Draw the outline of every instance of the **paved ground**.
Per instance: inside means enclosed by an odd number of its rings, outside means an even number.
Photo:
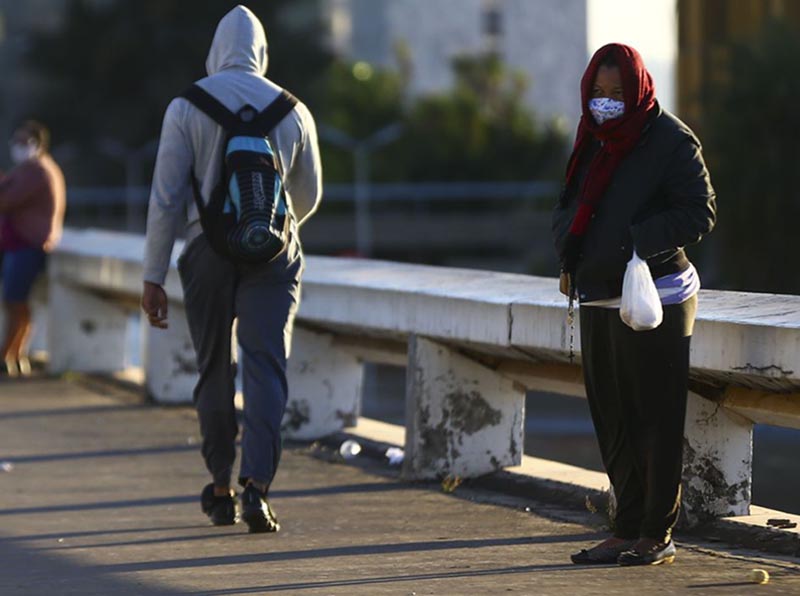
[[[190,409],[146,406],[120,390],[49,380],[0,384],[0,459],[14,464],[12,471],[0,472],[0,594],[61,595],[198,594],[212,596],[247,594],[534,594],[567,596],[590,594],[800,594],[800,566],[796,561],[774,558],[762,560],[755,553],[729,553],[695,544],[683,546],[675,565],[648,569],[578,568],[566,563],[569,553],[602,536],[583,514],[461,488],[450,496],[430,485],[409,485],[374,469],[328,462],[303,446],[288,449],[274,489],[274,504],[284,528],[277,536],[247,535],[242,526],[222,529],[210,527],[199,511],[197,493],[206,480],[197,449],[196,421]],[[774,578],[764,587],[744,583],[750,568],[765,567]]]

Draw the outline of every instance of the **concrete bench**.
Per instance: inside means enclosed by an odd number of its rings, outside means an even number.
[[[431,478],[449,475],[472,477],[519,464],[523,451],[525,390],[540,390],[583,396],[577,321],[575,329],[577,364],[569,363],[569,331],[564,300],[554,279],[363,260],[308,257],[290,367],[290,399],[284,424],[287,435],[312,440],[354,424],[359,415],[364,361],[407,366],[404,474],[410,478]],[[766,423],[800,429],[800,297],[706,291],[702,293],[691,358],[692,382],[686,425],[685,500],[690,519],[747,514],[750,503],[753,423]],[[69,230],[50,264],[49,346],[53,370],[115,371],[126,365],[124,333],[129,310],[136,307],[141,285],[142,237],[106,232]],[[190,401],[196,373],[193,352],[180,302],[181,292],[174,265],[178,246],[166,286],[171,302],[169,331],[156,331],[142,326],[146,390],[159,402]]]

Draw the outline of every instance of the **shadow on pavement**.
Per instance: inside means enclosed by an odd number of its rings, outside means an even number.
[[[16,542],[27,542],[62,539],[73,539],[95,537],[107,535],[138,534],[186,530],[208,528],[208,524],[199,525],[170,526],[146,528],[130,528],[124,529],[102,530],[83,531],[73,532],[68,531],[42,534],[24,535],[9,537],[1,537],[0,541],[9,543]]]
[[[597,533],[582,533],[562,536],[541,536],[464,540],[450,540],[384,544],[373,544],[353,546],[340,546],[328,548],[295,551],[260,553],[231,556],[221,556],[178,559],[105,565],[101,565],[91,568],[92,572],[103,573],[123,573],[218,566],[223,566],[335,557],[380,555],[467,549],[490,548],[494,547],[588,541],[597,537]]]
[[[183,595],[189,592],[175,590],[162,585],[137,579],[130,580],[102,575],[87,573],[87,567],[61,557],[40,554],[34,549],[28,549],[0,537],[0,595],[13,594],[35,596],[46,594],[64,594],[67,587],[70,594],[79,594],[83,596],[126,596],[130,595],[145,596],[155,595],[164,596]]]
[[[330,486],[293,490],[278,490],[270,491],[270,498],[279,499],[298,498],[319,496],[342,495],[346,494],[365,493],[396,492],[402,490],[419,490],[419,486],[408,484],[389,482],[376,482],[374,483],[362,483]]]
[[[0,421],[26,418],[63,416],[76,415],[101,414],[113,412],[153,409],[151,404],[126,404],[124,405],[112,405],[82,406],[70,408],[47,408],[7,412],[0,414]]]
[[[212,531],[208,533],[177,536],[172,536],[163,538],[159,538],[90,544],[61,545],[50,547],[38,548],[36,552],[81,550],[88,549],[117,548],[131,546],[162,545],[173,543],[183,543],[216,539],[244,535],[245,530],[240,527],[234,530],[212,529],[212,525],[208,524],[202,528]]]
[[[753,588],[755,584],[749,581],[745,581],[741,582],[717,583],[695,584],[687,586],[687,589],[721,588],[742,587],[746,587]]]
[[[339,580],[315,582],[303,582],[246,588],[197,592],[195,596],[231,596],[239,594],[255,594],[284,591],[313,590],[325,588],[348,587],[415,581],[443,580],[487,576],[518,574],[559,571],[585,571],[586,568],[568,564],[553,564],[549,565],[535,565],[477,570],[469,570],[449,572],[388,576],[347,580]]]
[[[8,457],[4,460],[16,465],[35,463],[42,463],[73,460],[153,455],[194,451],[199,451],[199,446],[195,444],[178,445],[123,449],[101,450],[67,453],[59,453]]]
[[[16,515],[24,515],[82,511],[93,510],[122,509],[138,507],[148,507],[181,504],[193,502],[199,502],[199,496],[181,496],[161,497],[144,499],[115,501],[98,503],[85,503],[47,506],[17,508],[0,510],[0,517]]]
[[[83,503],[7,509],[0,509],[0,516],[40,514],[94,510],[121,509],[172,505],[199,502],[199,491],[197,495],[190,495],[148,498],[144,499],[115,501],[94,503]],[[271,498],[278,499],[283,499],[358,493],[393,492],[405,489],[415,489],[413,485],[386,483],[368,483],[320,487],[296,490],[278,490],[271,492]]]

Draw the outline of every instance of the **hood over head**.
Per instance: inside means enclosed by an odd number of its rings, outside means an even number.
[[[225,70],[237,70],[251,72],[261,75],[266,73],[268,65],[267,42],[266,35],[262,24],[252,11],[240,4],[223,17],[218,25],[214,36],[206,63],[206,68],[208,75],[213,75]]]
[[[654,108],[656,91],[652,76],[646,68],[641,54],[633,47],[617,43],[610,43],[597,50],[593,56],[581,80],[581,96],[584,121],[591,125],[593,120],[588,109],[588,103],[592,96],[592,91],[599,68],[607,59],[612,58],[619,68],[621,75],[626,116],[622,119],[629,119],[637,113],[646,112]]]
[[[627,45],[613,43],[602,47],[593,56],[581,82],[581,94],[583,114],[579,124],[573,151],[568,164],[566,182],[568,187],[576,177],[585,152],[589,151],[593,138],[603,142],[591,159],[579,193],[579,205],[573,220],[562,254],[562,265],[565,271],[575,274],[581,256],[582,242],[596,208],[610,186],[615,171],[625,157],[637,146],[649,120],[660,111],[655,95],[655,85],[638,51]],[[620,117],[598,124],[591,115],[588,105],[598,70],[610,57],[619,69],[622,83],[625,113]]]

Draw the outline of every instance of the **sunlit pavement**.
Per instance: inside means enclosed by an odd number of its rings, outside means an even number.
[[[212,528],[200,511],[198,494],[207,480],[199,453],[197,423],[189,408],[162,408],[144,404],[133,393],[104,384],[38,379],[19,383],[0,382],[0,574],[0,594],[61,595],[193,594],[214,595],[282,593],[291,594],[616,594],[800,594],[800,568],[797,559],[783,559],[751,552],[720,550],[719,545],[682,544],[675,564],[652,568],[579,568],[568,564],[570,554],[603,536],[584,514],[462,487],[445,495],[436,484],[402,484],[391,471],[327,461],[307,446],[288,446],[273,492],[273,504],[283,526],[278,535],[247,535],[245,526]],[[766,586],[747,583],[752,568],[765,568],[773,578]]]

